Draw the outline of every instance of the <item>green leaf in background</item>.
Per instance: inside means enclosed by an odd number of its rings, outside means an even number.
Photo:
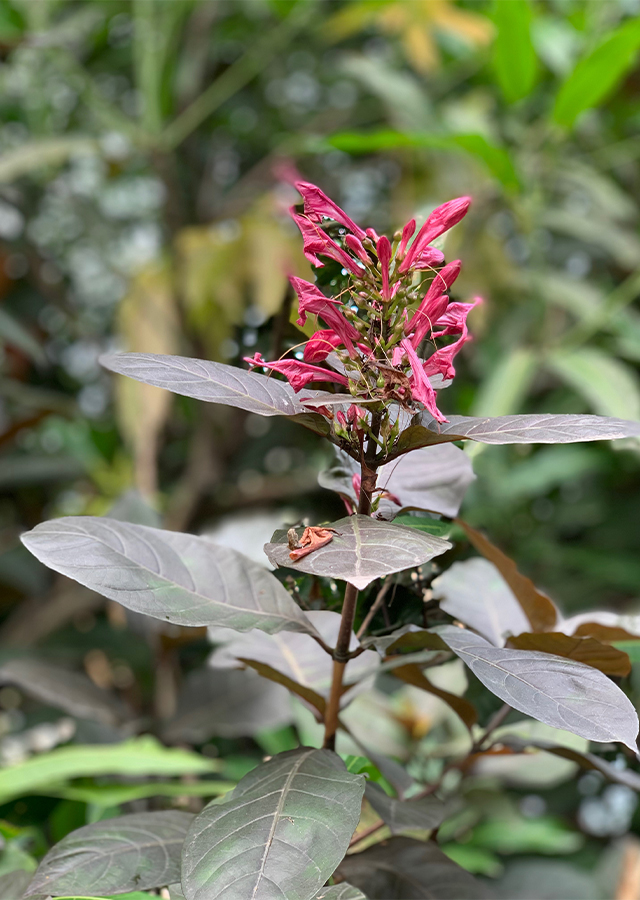
[[[497,81],[504,97],[510,104],[522,99],[530,94],[535,84],[538,66],[537,59],[531,36],[532,9],[529,0],[497,0],[494,9],[494,21],[498,30],[493,49],[493,63]]]
[[[405,516],[399,516],[394,519],[394,523],[419,530],[440,537],[447,538],[450,534],[453,527],[452,523],[443,521],[425,516],[403,515]]]
[[[14,798],[52,786],[73,778],[102,775],[147,776],[155,775],[174,776],[187,774],[210,773],[219,770],[221,763],[190,751],[163,747],[157,740],[149,736],[145,736],[118,744],[68,746],[51,751],[45,755],[37,755],[21,763],[3,768],[0,772],[0,803],[6,803]]]
[[[327,145],[354,155],[403,148],[420,148],[440,150],[447,152],[462,152],[478,159],[507,190],[517,190],[520,184],[519,178],[508,151],[504,148],[490,142],[480,134],[452,134],[448,135],[413,132],[403,132],[385,129],[369,132],[339,132],[331,136],[319,146],[315,146],[316,150],[327,150]]]
[[[90,804],[104,808],[115,807],[137,800],[153,797],[212,797],[226,793],[235,787],[235,782],[207,780],[196,782],[147,782],[143,784],[108,784],[71,786],[62,788],[42,789],[43,794],[57,796],[66,799]]]
[[[559,350],[548,358],[548,363],[553,371],[567,384],[573,388],[587,401],[594,412],[601,415],[616,416],[631,420],[640,420],[640,380],[632,368],[597,348],[585,347],[574,350]]]
[[[561,126],[572,127],[578,116],[586,110],[597,106],[613,92],[625,75],[634,65],[640,45],[640,19],[636,18],[629,19],[608,35],[590,52],[579,61],[558,92],[553,111],[553,120]],[[512,3],[500,3],[497,5],[509,7]]]
[[[482,383],[477,392],[472,408],[472,414],[479,417],[500,416],[516,413],[521,409],[522,402],[528,392],[537,369],[536,355],[530,348],[517,347],[500,356],[494,369]]]

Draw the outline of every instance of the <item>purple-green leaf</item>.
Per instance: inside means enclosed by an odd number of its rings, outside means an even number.
[[[478,634],[452,626],[446,626],[437,630],[441,637],[490,691],[514,708],[548,725],[569,731],[588,740],[603,742],[618,741],[635,751],[638,732],[638,716],[628,697],[602,672],[585,664],[547,653],[494,647]]]
[[[275,900],[313,900],[343,858],[360,816],[365,777],[349,773],[340,758],[331,751],[303,748],[279,754],[247,774],[223,800],[213,802],[194,820],[186,839],[183,852],[182,885],[186,900]]]
[[[286,590],[271,573],[235,550],[215,544],[208,539],[188,534],[167,531],[105,518],[65,517],[42,523],[22,536],[23,543],[42,563],[132,610],[177,624],[190,626],[221,625],[241,631],[257,628],[272,633],[285,629],[313,633],[313,626]]]
[[[451,548],[451,544],[446,540],[408,528],[376,520],[366,516],[358,515],[344,518],[324,527],[334,529],[336,533],[330,542],[296,561],[292,561],[286,539],[265,545],[265,553],[273,565],[291,568],[306,573],[345,580],[361,590],[378,578],[420,565]]]
[[[27,890],[28,894],[62,895],[115,894],[162,887],[179,880],[181,852],[187,830],[195,817],[191,814],[177,811],[161,811],[122,816],[84,826],[70,833],[54,846],[42,860]]]

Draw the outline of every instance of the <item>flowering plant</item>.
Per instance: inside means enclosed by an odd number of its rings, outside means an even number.
[[[391,239],[361,228],[316,186],[298,182],[304,208],[291,210],[312,265],[338,264],[333,295],[300,278],[290,279],[299,301],[299,325],[315,315],[323,324],[297,353],[266,362],[259,353],[248,361],[253,372],[202,360],[139,354],[110,355],[101,361],[108,369],[181,394],[266,416],[287,416],[333,442],[338,459],[319,481],[344,499],[348,515],[337,521],[283,529],[264,548],[275,574],[239,553],[203,538],[107,518],[69,517],[43,523],[22,537],[27,548],[47,565],[131,609],[177,625],[208,626],[215,649],[209,663],[216,683],[239,685],[250,702],[283,712],[282,692],[293,694],[308,724],[298,730],[308,744],[270,757],[197,815],[167,811],[134,814],[87,826],[64,838],[43,860],[26,894],[116,893],[165,887],[188,900],[287,900],[488,896],[488,887],[455,864],[437,845],[438,828],[451,817],[451,801],[485,756],[535,751],[568,755],[562,739],[570,731],[584,742],[582,751],[569,750],[572,761],[638,788],[640,776],[630,768],[623,772],[588,751],[588,742],[621,742],[633,761],[638,730],[637,713],[618,681],[630,672],[629,657],[612,642],[640,637],[639,623],[597,613],[567,619],[485,536],[455,517],[473,475],[469,459],[457,443],[560,443],[639,436],[640,423],[582,415],[529,415],[484,419],[442,414],[436,394],[455,376],[454,359],[469,338],[467,315],[478,302],[453,302],[448,294],[461,268],[431,244],[465,216],[470,198],[463,197],[436,208],[417,232],[414,219]],[[378,678],[394,679],[395,690],[407,684],[445,706],[451,734],[430,768],[406,770],[409,748],[389,757],[375,745],[375,722],[353,712]],[[499,703],[483,718],[465,690],[441,688],[426,672],[460,659]],[[448,551],[453,519],[480,555],[438,574],[430,561]],[[545,723],[555,740],[522,739],[508,728],[524,714]],[[337,581],[346,582],[340,613],[323,608]],[[391,588],[403,596],[392,621],[384,604]],[[107,853],[114,862],[107,872],[96,864]],[[214,721],[206,734],[220,734]]]

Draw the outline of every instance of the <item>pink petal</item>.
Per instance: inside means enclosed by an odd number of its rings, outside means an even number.
[[[411,219],[403,228],[401,239],[397,252],[397,259],[402,260],[406,251],[408,242],[414,234],[416,227],[416,219]]]
[[[260,354],[256,353],[253,358],[249,357],[243,358],[252,367],[261,366],[284,375],[297,393],[311,382],[322,382],[333,381],[348,387],[348,381],[346,377],[332,371],[304,363],[297,360],[287,359],[270,362],[264,361]]]
[[[399,273],[405,273],[419,260],[426,247],[436,238],[459,222],[465,215],[471,202],[471,197],[465,196],[447,202],[436,208],[427,219],[420,230],[399,268]]]
[[[315,267],[323,267],[324,263],[317,257],[319,253],[338,262],[346,269],[356,276],[362,276],[362,267],[325,233],[319,226],[306,216],[295,213],[295,208],[291,206],[290,213],[299,228],[303,238],[303,249],[306,257]]]
[[[362,229],[336,204],[317,186],[305,181],[296,181],[295,186],[303,198],[305,214],[314,222],[321,223],[323,217],[329,218],[341,224],[356,236],[361,241],[365,238],[366,232]]]
[[[411,385],[412,397],[422,403],[433,417],[435,419],[440,422],[444,422],[448,421],[438,409],[436,403],[436,395],[434,390],[430,383],[424,368],[423,362],[418,357],[410,341],[406,339],[400,342],[406,352],[412,370]]]
[[[330,353],[343,343],[340,336],[330,329],[316,331],[306,344],[304,348],[304,358],[306,362],[313,363],[324,361]]]

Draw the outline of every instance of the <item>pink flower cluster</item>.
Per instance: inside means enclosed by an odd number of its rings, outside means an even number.
[[[316,186],[300,180],[294,184],[304,200],[303,213],[292,207],[291,214],[302,234],[305,256],[316,268],[324,267],[323,258],[337,262],[349,284],[337,297],[327,297],[317,286],[294,276],[290,279],[299,301],[298,325],[303,326],[310,314],[328,326],[316,331],[304,347],[303,359],[287,358],[267,363],[260,354],[246,360],[253,367],[260,367],[283,374],[297,392],[314,382],[339,384],[353,396],[355,404],[395,401],[410,411],[420,404],[439,422],[447,421],[437,406],[435,385],[455,377],[454,357],[470,338],[466,321],[469,312],[480,300],[469,303],[450,302],[448,292],[460,272],[460,260],[443,265],[444,255],[430,244],[462,219],[471,203],[468,196],[449,201],[433,211],[417,233],[414,218],[391,241],[370,228],[365,231]],[[326,219],[340,226],[337,240],[325,231]],[[362,421],[366,413],[354,406],[349,411],[352,422]],[[435,339],[456,335],[455,341],[436,347]],[[341,429],[349,424],[343,413],[337,413],[336,423]],[[323,414],[333,419],[331,411],[324,407]],[[425,345],[430,355],[423,358]],[[429,287],[421,297],[426,281]]]

